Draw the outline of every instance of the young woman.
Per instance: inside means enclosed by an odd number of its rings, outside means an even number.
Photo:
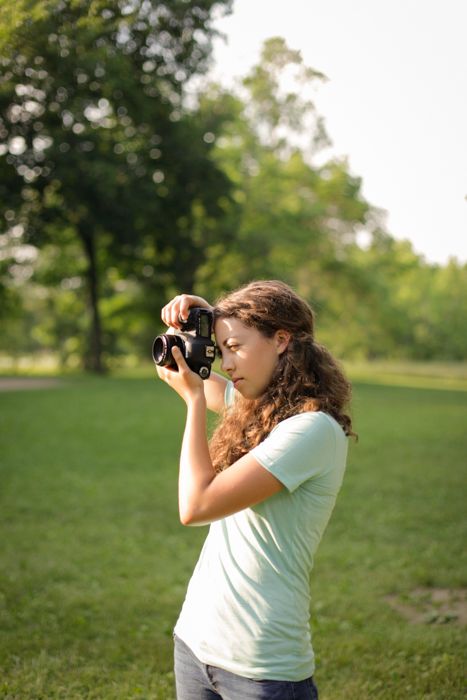
[[[177,700],[309,700],[319,697],[313,680],[314,660],[309,623],[310,595],[309,580],[313,558],[332,511],[344,475],[348,437],[353,431],[346,407],[350,398],[350,386],[330,352],[314,341],[314,317],[311,308],[286,284],[276,281],[256,281],[221,298],[214,307],[198,296],[178,295],[163,308],[162,317],[166,325],[177,328],[191,306],[213,307],[215,338],[222,358],[221,367],[230,380],[213,373],[205,383],[189,369],[177,347],[172,351],[179,371],[157,367],[158,375],[181,396],[187,406],[186,426],[181,449],[179,479],[179,512],[183,525],[210,524],[209,533],[192,577],[174,633]],[[206,408],[222,414],[220,422],[208,445],[206,424]]]

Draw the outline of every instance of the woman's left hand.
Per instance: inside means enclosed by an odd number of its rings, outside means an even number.
[[[192,401],[199,397],[204,398],[204,390],[203,381],[198,374],[192,371],[188,366],[179,348],[175,346],[172,349],[172,355],[177,364],[178,371],[168,369],[160,366],[156,366],[159,377],[178,393],[187,405]]]

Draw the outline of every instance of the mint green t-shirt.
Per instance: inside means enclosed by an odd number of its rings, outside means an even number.
[[[174,632],[187,644],[200,661],[248,678],[300,681],[314,673],[314,659],[309,622],[310,608],[310,575],[316,550],[332,512],[345,470],[348,440],[339,424],[324,412],[305,412],[280,422],[265,440],[251,451],[256,460],[284,484],[285,489],[258,504],[212,523],[189,585],[183,607]],[[226,391],[226,403],[231,404],[234,393],[233,386],[229,381]]]

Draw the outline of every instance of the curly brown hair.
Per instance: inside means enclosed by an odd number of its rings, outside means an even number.
[[[307,302],[302,299],[286,284],[279,280],[252,282],[220,298],[214,308],[214,319],[225,318],[236,318],[246,326],[255,328],[270,339],[279,330],[286,330],[292,335],[285,351],[280,355],[270,383],[263,395],[255,399],[237,397],[234,405],[224,411],[210,441],[210,451],[214,469],[221,471],[235,462],[263,440],[280,421],[304,411],[323,411],[332,416],[342,427],[347,436],[355,436],[352,430],[352,422],[346,408],[351,399],[351,386],[339,365],[326,348],[314,341],[314,314]]]

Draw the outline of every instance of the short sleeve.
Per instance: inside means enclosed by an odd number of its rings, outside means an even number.
[[[305,481],[318,476],[327,470],[334,463],[336,450],[336,442],[335,427],[331,418],[322,412],[305,412],[291,417],[280,422],[265,440],[251,450],[250,454],[265,468],[277,478],[291,493]]]
[[[235,400],[235,390],[234,385],[232,381],[227,381],[224,394],[224,403],[226,407],[228,407],[232,406]]]

